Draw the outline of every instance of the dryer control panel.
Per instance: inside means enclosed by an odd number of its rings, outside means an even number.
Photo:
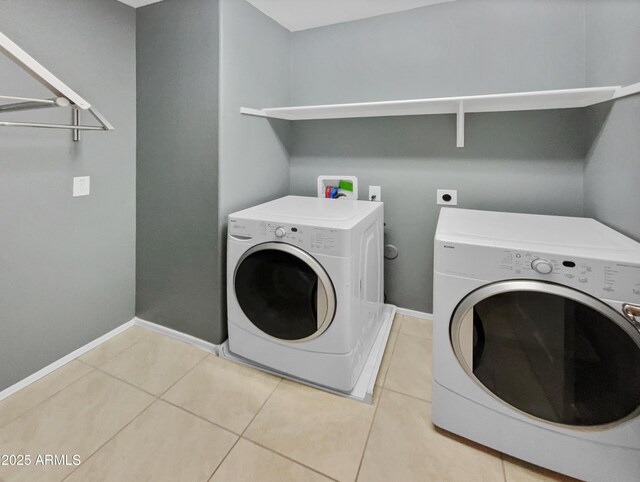
[[[348,231],[336,229],[295,224],[245,220],[230,218],[229,222],[228,235],[233,239],[241,241],[250,241],[254,244],[273,241],[289,243],[311,253],[325,254],[336,256],[347,256],[350,251],[351,238]]]
[[[510,279],[533,279],[552,282],[569,286],[598,298],[634,303],[640,303],[640,264],[587,259],[549,253],[484,246],[476,246],[454,243],[437,243],[436,248],[435,270],[442,273],[491,281],[498,281]]]
[[[517,277],[534,277],[572,286],[583,291],[587,291],[600,298],[623,300],[640,299],[640,265],[592,260],[525,251],[502,250],[498,264],[498,270],[503,273],[511,273]]]

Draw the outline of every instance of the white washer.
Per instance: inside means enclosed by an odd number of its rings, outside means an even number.
[[[527,461],[585,480],[637,481],[640,473],[640,244],[591,219],[490,212],[442,208],[435,238],[433,399],[433,423],[442,428]]]
[[[294,196],[283,198],[229,215],[227,266],[227,285],[229,349],[232,353],[271,369],[346,393],[354,387],[381,326],[384,299],[383,282],[383,204],[379,203],[339,199],[335,200]]]

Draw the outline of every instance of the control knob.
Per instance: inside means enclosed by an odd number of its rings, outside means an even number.
[[[553,269],[553,265],[549,261],[542,259],[537,259],[532,262],[531,266],[533,270],[541,274],[548,274],[552,273]]]
[[[286,235],[287,234],[285,228],[284,228],[280,226],[275,229],[275,236],[278,238],[284,238]]]

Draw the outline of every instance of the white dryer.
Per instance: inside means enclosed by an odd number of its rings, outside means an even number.
[[[229,215],[227,266],[227,287],[229,350],[234,354],[273,370],[337,390],[348,392],[354,387],[381,326],[384,300],[383,287],[383,203],[289,196]]]
[[[441,211],[435,239],[433,421],[437,426],[519,458],[585,480],[614,481],[637,481],[640,471],[640,244],[591,219],[490,212],[445,208]]]

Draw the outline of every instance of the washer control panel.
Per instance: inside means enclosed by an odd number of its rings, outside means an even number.
[[[272,222],[254,221],[229,218],[228,237],[241,241],[250,241],[254,244],[261,242],[275,241],[288,243],[314,253],[318,253],[338,256],[349,252],[351,239],[348,231],[328,228]]]
[[[524,251],[502,250],[499,255],[498,270],[502,277],[509,272],[515,277],[527,277],[546,280],[572,286],[591,293],[601,298],[624,300],[640,300],[640,265],[591,260]]]

